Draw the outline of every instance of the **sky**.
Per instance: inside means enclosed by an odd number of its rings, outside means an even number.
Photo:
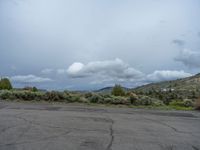
[[[34,86],[42,89],[57,90],[92,90],[116,84],[120,84],[127,87],[134,87],[150,83],[176,79],[191,76],[200,72],[200,0],[194,0],[108,0],[22,0],[0,0],[0,76],[9,78],[15,87]]]

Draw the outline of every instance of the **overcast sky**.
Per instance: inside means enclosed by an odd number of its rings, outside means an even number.
[[[47,89],[67,89],[78,90],[97,89],[106,86],[110,86],[118,83],[128,87],[134,87],[139,85],[148,83],[187,77],[200,72],[200,0],[94,0],[0,0],[0,76],[5,77],[9,77],[12,81],[15,87],[34,86]]]

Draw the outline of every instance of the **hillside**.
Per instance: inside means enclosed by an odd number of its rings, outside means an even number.
[[[193,76],[181,79],[174,80],[170,81],[166,81],[157,83],[153,83],[146,85],[141,86],[134,89],[133,90],[134,92],[144,94],[151,95],[156,93],[158,95],[162,96],[167,93],[173,93],[174,96],[178,98],[189,98],[194,99],[200,96],[200,73]]]
[[[96,93],[106,94],[110,94],[112,92],[113,88],[114,87],[107,87],[94,91]],[[122,87],[124,91],[128,91],[131,89],[124,87]]]
[[[153,89],[156,90],[172,89],[173,90],[187,90],[187,91],[200,89],[200,72],[199,74],[186,78],[169,81],[166,81],[157,83],[153,83],[146,85],[141,86],[134,89],[134,90],[145,91],[143,92],[148,91],[149,91]]]

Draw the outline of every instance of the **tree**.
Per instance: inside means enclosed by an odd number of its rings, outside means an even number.
[[[33,87],[32,90],[34,92],[38,92],[38,89],[35,87]]]
[[[12,89],[12,87],[11,83],[8,78],[2,78],[0,81],[0,90],[7,89],[8,90]]]
[[[124,96],[125,94],[125,92],[121,86],[122,85],[115,85],[113,88],[111,93],[113,94],[111,95],[118,96]]]

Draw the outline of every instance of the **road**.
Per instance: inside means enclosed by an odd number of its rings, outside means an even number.
[[[200,113],[193,111],[186,112],[180,111],[168,111],[150,110],[127,108],[106,108],[102,107],[81,105],[75,104],[71,105],[63,104],[41,104],[10,102],[0,101],[0,150],[200,150]]]

